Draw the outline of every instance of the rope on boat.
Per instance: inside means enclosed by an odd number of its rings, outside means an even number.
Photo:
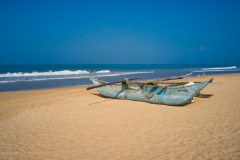
[[[100,101],[88,104],[91,105],[101,103],[106,101],[115,100],[113,99],[109,99],[101,101]]]

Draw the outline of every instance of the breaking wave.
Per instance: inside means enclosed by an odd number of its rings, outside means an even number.
[[[22,76],[20,77],[25,76],[44,76],[59,75],[71,75],[82,74],[86,74],[90,72],[83,70],[72,71],[68,70],[64,70],[62,71],[56,71],[52,72],[54,71],[44,72],[38,72],[26,73],[20,72],[16,73],[12,73],[0,74],[0,77],[15,77],[19,76],[17,77]]]
[[[189,76],[193,74],[193,72],[190,72],[190,73],[183,75],[179,76],[181,77],[185,77]]]
[[[210,68],[201,68],[204,70],[227,70],[225,69],[229,70],[227,69],[233,69],[238,68],[236,66],[233,66],[229,67],[224,67]]]
[[[100,70],[102,71],[98,71],[95,73],[110,73],[110,70]]]
[[[238,70],[236,66],[232,66],[228,67],[223,67],[209,68],[202,68],[201,70],[193,71],[194,72],[216,72],[231,71],[237,71]]]
[[[57,71],[51,72],[53,71],[45,72],[40,72],[24,73],[20,72],[16,73],[12,73],[0,74],[0,83],[6,83],[21,82],[38,81],[57,80],[75,79],[79,79],[91,77],[102,77],[119,76],[123,75],[140,74],[154,73],[154,71],[132,71],[112,72],[109,70],[102,70],[93,72],[82,70],[72,71],[68,70],[64,70],[62,71]]]

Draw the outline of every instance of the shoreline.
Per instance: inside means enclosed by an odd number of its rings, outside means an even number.
[[[45,90],[61,89],[73,88],[77,88],[82,87],[80,88],[85,88],[89,86],[94,85],[92,83],[90,84],[83,85],[69,86],[56,87],[48,88],[44,88],[34,89],[30,89],[14,90],[4,91],[0,91],[0,93],[10,92],[14,92],[29,91]],[[225,74],[218,74],[204,75],[200,75],[200,77],[196,76],[191,76],[183,77],[183,79],[173,80],[169,80],[173,82],[177,81],[181,81],[179,82],[186,80],[194,78],[207,77],[219,76],[230,75],[240,75],[240,73],[227,73]],[[157,79],[146,79],[142,80],[140,79],[136,81],[143,82],[144,82],[156,80]]]
[[[85,87],[73,87],[49,89],[6,92],[0,92],[0,159],[238,159],[240,156],[240,116],[240,100],[239,96],[240,84],[240,74],[223,75],[214,76],[190,77],[181,80],[201,81],[212,77],[216,79],[201,91],[202,94],[213,95],[207,98],[194,97],[194,102],[183,106],[171,106],[135,101],[106,98],[101,96],[96,89],[87,91]]]

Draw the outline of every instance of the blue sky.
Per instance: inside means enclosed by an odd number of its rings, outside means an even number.
[[[171,1],[167,0],[151,1],[147,0],[143,1],[109,1],[105,0],[97,1],[46,0],[36,1],[13,0],[9,1],[5,0],[0,0],[0,64],[73,64],[104,63],[139,64],[143,63],[148,64],[222,64],[227,65],[240,64],[240,0],[197,1]]]

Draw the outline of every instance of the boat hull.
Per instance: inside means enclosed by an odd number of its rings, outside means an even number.
[[[192,85],[184,86],[174,86],[164,87],[149,85],[145,85],[133,84],[123,85],[120,83],[113,84],[97,88],[98,92],[102,95],[113,98],[130,100],[141,101],[158,104],[173,105],[183,105],[187,103],[199,92],[209,83],[213,80],[211,79],[209,80],[204,82],[196,83]],[[103,84],[108,82],[101,81],[95,78],[90,78],[94,85],[98,85]]]

